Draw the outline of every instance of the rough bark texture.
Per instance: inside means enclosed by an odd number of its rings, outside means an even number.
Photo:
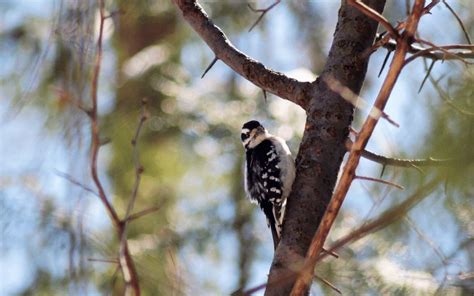
[[[287,76],[282,73],[267,68],[261,63],[246,55],[234,47],[222,30],[216,26],[197,2],[196,0],[172,0],[175,4],[182,12],[184,18],[193,28],[207,44],[214,53],[217,59],[222,61],[235,71],[251,82],[264,90],[295,103],[306,109],[307,102],[304,100],[308,97],[307,92],[311,85],[307,82],[301,82]]]
[[[354,107],[328,88],[320,77],[330,75],[355,93],[359,93],[365,78],[368,62],[368,57],[363,55],[364,51],[371,46],[376,33],[377,23],[365,16],[354,8],[349,6],[343,1],[339,14],[338,22],[330,52],[323,72],[314,83],[307,110],[308,115],[303,138],[296,161],[297,175],[289,201],[283,230],[282,239],[276,251],[270,272],[268,284],[265,295],[289,295],[295,280],[295,277],[288,277],[292,272],[301,266],[308,247],[325,211],[335,185],[338,171],[343,157],[346,152],[345,143],[353,117]],[[380,13],[383,9],[386,0],[369,0],[363,1]]]

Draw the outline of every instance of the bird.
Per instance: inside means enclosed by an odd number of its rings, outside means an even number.
[[[257,120],[252,120],[243,124],[241,132],[241,141],[245,151],[244,187],[247,195],[251,202],[258,204],[266,217],[268,226],[271,230],[274,245],[274,249],[276,249],[280,240],[286,207],[287,199],[290,194],[295,177],[295,164],[289,148],[285,141],[281,138],[270,134]]]

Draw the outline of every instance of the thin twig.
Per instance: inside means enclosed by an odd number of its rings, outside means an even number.
[[[119,231],[120,235],[120,244],[119,261],[122,267],[122,271],[126,284],[126,291],[131,287],[136,294],[136,290],[135,286],[138,285],[134,263],[128,248],[127,235],[127,227],[130,220],[129,217],[134,207],[138,193],[142,174],[144,169],[140,162],[138,144],[138,139],[143,126],[148,117],[148,112],[146,108],[147,103],[147,99],[143,98],[141,102],[142,107],[141,110],[141,115],[133,138],[131,141],[133,148],[133,153],[135,172],[135,180],[125,216],[121,224],[121,227]]]
[[[438,85],[438,81],[436,80],[430,75],[429,78],[430,81],[442,99],[451,107],[460,114],[466,116],[470,117],[474,116],[474,112],[471,112],[464,110],[453,103],[453,100],[448,93],[447,93]]]
[[[462,21],[458,15],[450,5],[444,0],[443,1],[443,3],[453,15],[456,19],[462,30],[468,43],[471,44],[472,44],[469,34]]]
[[[417,234],[420,238],[426,242],[432,249],[434,253],[438,256],[440,261],[444,264],[447,264],[448,262],[446,258],[446,257],[442,251],[439,246],[438,246],[425,234],[418,227],[414,221],[408,216],[406,216],[404,220]]]
[[[331,244],[329,250],[336,251],[350,243],[352,243],[370,234],[385,228],[401,218],[411,209],[432,192],[440,182],[441,178],[435,178],[424,185],[419,187],[414,193],[398,205],[394,206],[382,213],[377,217],[365,223],[359,227]],[[328,256],[326,253],[321,253],[318,257],[318,261]]]
[[[91,160],[90,169],[93,180],[98,190],[100,199],[104,205],[111,220],[115,227],[119,227],[120,220],[114,208],[108,200],[98,175],[97,162],[100,144],[99,128],[97,110],[98,100],[97,96],[98,92],[98,84],[101,64],[102,56],[102,44],[104,24],[104,1],[102,0],[99,3],[100,9],[99,34],[97,42],[97,49],[91,85],[91,93],[92,107],[90,112],[91,126]]]
[[[142,109],[141,114],[138,125],[131,143],[133,147],[133,154],[135,170],[135,180],[132,192],[130,197],[129,202],[125,216],[124,221],[126,221],[133,210],[138,193],[139,185],[140,187],[141,176],[144,170],[139,158],[138,138],[139,138],[142,128],[148,117],[148,112],[146,108],[147,103],[147,99],[143,98],[141,103],[142,105]]]
[[[404,190],[404,187],[395,183],[381,179],[377,178],[370,177],[364,176],[359,176],[357,175],[353,178],[356,179],[371,181],[381,183],[387,185],[392,186],[401,190]]]
[[[73,106],[77,108],[85,113],[90,116],[90,114],[91,110],[84,106],[82,104],[79,100],[75,98],[67,91],[59,87],[52,87],[53,90],[58,94],[60,102],[61,101],[65,101]]]
[[[93,258],[88,258],[88,261],[95,262],[110,263],[115,264],[119,264],[118,260],[116,259],[109,259]]]
[[[162,208],[163,204],[156,206],[140,211],[136,213],[130,214],[127,220],[127,222],[129,222],[140,218],[151,213],[157,212],[158,211]]]
[[[424,85],[431,73],[432,69],[433,69],[435,64],[437,60],[435,60],[433,59],[431,63],[426,72],[426,74],[418,90],[418,93],[420,93]]]
[[[350,103],[358,109],[362,110],[367,109],[368,105],[367,101],[358,95],[353,92],[347,87],[343,85],[336,79],[330,76],[325,76],[321,78],[324,79],[323,80],[333,92],[337,93],[344,99]],[[397,127],[401,126],[395,121],[387,114],[382,110],[373,107],[370,111],[369,116],[376,117],[377,119],[381,117],[386,120],[393,125]]]
[[[467,61],[460,53],[469,54],[474,54],[474,45],[467,45],[457,44],[438,46],[430,42],[424,40],[418,39],[420,43],[428,44],[430,47],[418,51],[408,58],[407,58],[405,62],[405,66],[407,65],[416,59],[420,57],[425,56],[429,57],[435,60],[446,60],[449,56],[451,60],[452,59],[458,60],[466,64],[473,64]],[[450,52],[449,49],[465,49],[470,51],[458,52]]]
[[[392,52],[392,50],[387,50],[387,53],[385,57],[382,65],[380,70],[378,74],[378,77],[380,77],[383,71],[390,56]]]
[[[260,22],[266,13],[272,9],[282,1],[280,0],[276,0],[275,2],[266,8],[264,9],[257,9],[253,8],[249,3],[248,6],[253,12],[261,13],[260,14],[260,16],[258,18],[250,28],[247,32],[251,32],[256,25]]]
[[[432,0],[430,4],[429,4],[425,7],[424,8],[422,12],[422,15],[427,14],[431,14],[431,11],[433,7],[440,3],[440,0]]]
[[[218,60],[219,60],[217,56],[214,57],[214,58],[207,68],[206,68],[201,77],[201,79],[204,78],[204,77],[208,72],[214,65]]]
[[[100,197],[100,196],[97,192],[81,183],[73,178],[72,176],[66,173],[56,170],[55,171],[56,175],[63,178],[73,184],[81,188],[86,191],[91,193],[98,197]]]
[[[399,36],[398,32],[390,23],[386,18],[370,7],[364,3],[359,0],[347,0],[348,4],[353,6],[355,7],[365,15],[381,24],[392,36],[393,37],[397,39]]]
[[[127,293],[129,286],[134,296],[140,296],[140,290],[138,276],[134,263],[129,251],[126,239],[124,239],[125,229],[124,224],[120,219],[111,203],[109,202],[102,184],[98,175],[97,162],[99,150],[101,145],[100,138],[97,107],[98,105],[98,84],[102,58],[104,24],[106,19],[105,12],[105,5],[104,0],[99,0],[99,7],[100,18],[99,23],[99,34],[97,42],[97,48],[91,84],[91,95],[92,107],[89,114],[91,125],[91,156],[90,167],[91,173],[94,183],[98,189],[99,197],[105,208],[114,226],[121,241],[119,255],[119,265],[125,280]]]
[[[331,283],[327,280],[315,274],[314,273],[314,278],[315,278],[325,284],[333,290],[339,294],[342,295],[342,293],[335,285]]]
[[[472,45],[455,44],[453,48],[446,48],[449,49],[455,49],[459,50],[452,54],[453,55],[448,55],[442,52],[431,49],[421,47],[415,44],[411,44],[409,49],[409,53],[413,54],[417,54],[417,57],[421,56],[426,58],[438,60],[442,60],[465,59],[474,59],[474,51],[471,47]],[[394,39],[390,39],[385,42],[380,41],[375,44],[376,49],[378,45],[382,46],[389,50],[395,50],[397,43]]]
[[[330,255],[337,259],[338,257],[339,259],[339,255],[336,253],[328,250],[324,248],[322,248],[322,252],[328,253]]]
[[[362,157],[367,159],[381,164],[386,166],[409,167],[432,166],[444,166],[454,164],[461,161],[460,159],[436,159],[430,157],[426,159],[405,159],[393,158],[380,155],[367,150],[362,151]]]

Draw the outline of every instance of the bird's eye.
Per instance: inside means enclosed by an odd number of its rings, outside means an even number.
[[[243,141],[249,137],[249,134],[245,133],[242,133],[241,136],[241,140]]]

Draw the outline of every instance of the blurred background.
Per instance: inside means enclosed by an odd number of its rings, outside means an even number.
[[[219,61],[204,78],[200,77],[213,58],[212,52],[184,21],[169,0],[111,1],[107,0],[104,38],[104,51],[99,87],[99,109],[102,144],[99,160],[99,172],[108,196],[123,217],[136,178],[131,143],[140,117],[140,100],[147,97],[149,115],[138,142],[144,171],[135,207],[137,211],[160,205],[161,209],[131,223],[129,227],[129,248],[135,259],[143,295],[226,295],[240,288],[247,289],[265,282],[273,254],[271,236],[262,213],[244,196],[242,174],[244,153],[239,138],[241,125],[252,118],[261,121],[269,131],[286,139],[296,156],[305,121],[305,112],[298,107],[270,94],[266,100],[261,90],[240,77]],[[89,172],[90,120],[76,105],[90,106],[90,82],[95,53],[99,19],[96,1],[2,0],[0,4],[0,185],[0,295],[122,295],[123,279],[115,264],[97,261],[117,258],[118,241],[104,208],[97,197],[84,188],[94,188]],[[385,111],[402,126],[396,128],[384,121],[380,122],[368,146],[371,151],[388,156],[406,158],[459,158],[467,161],[446,167],[396,168],[387,166],[383,171],[383,178],[404,186],[403,191],[375,183],[355,180],[327,244],[345,236],[415,194],[418,198],[412,210],[385,228],[369,234],[339,250],[340,259],[326,258],[317,268],[317,274],[333,283],[346,295],[473,295],[474,278],[474,185],[472,158],[474,118],[474,68],[457,61],[437,62],[420,93],[419,89],[430,62],[419,59],[405,68]],[[209,15],[239,49],[272,68],[299,79],[311,81],[324,65],[335,27],[340,2],[327,0],[285,1],[274,8],[252,32],[247,31],[258,17],[243,1],[200,1]],[[469,43],[455,16],[441,2],[421,21],[419,35],[439,45]],[[372,103],[387,71],[377,77],[387,51],[381,48],[372,56],[362,96]],[[474,36],[474,3],[470,0],[447,1],[459,16],[470,36]],[[392,23],[405,18],[409,1],[388,1],[385,14]],[[358,170],[359,175],[380,177],[382,165],[363,160]],[[314,294],[334,295],[334,291],[316,281],[312,289]],[[358,129],[367,114],[366,110],[357,110],[353,128]],[[273,1],[251,1],[254,7],[267,7]],[[424,190],[417,190],[431,180],[439,180]]]

